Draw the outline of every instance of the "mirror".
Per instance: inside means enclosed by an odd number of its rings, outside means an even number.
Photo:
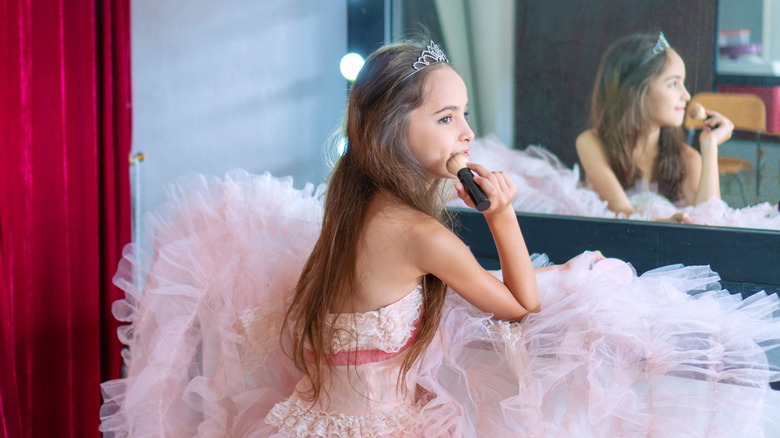
[[[568,171],[567,178],[576,180],[577,157],[574,148],[575,137],[587,127],[587,111],[592,86],[601,56],[609,44],[618,37],[640,30],[661,29],[685,61],[687,73],[686,85],[690,92],[710,91],[727,79],[715,72],[719,9],[739,0],[707,0],[691,5],[669,0],[648,3],[642,0],[610,0],[575,2],[556,0],[541,2],[530,0],[499,0],[488,2],[467,1],[455,3],[438,0],[385,0],[385,8],[391,39],[417,36],[422,28],[439,40],[469,88],[472,115],[470,122],[479,138],[493,133],[497,142],[520,150],[532,145],[542,146],[560,160],[561,171]],[[717,220],[701,220],[696,223],[780,230],[780,219],[777,210],[780,199],[780,137],[774,139],[766,137],[762,139],[761,182],[759,193],[755,187],[755,170],[743,170],[748,196],[743,200],[737,178],[725,176],[721,178],[722,198],[729,206],[714,214],[720,215]],[[736,135],[721,147],[720,154],[737,155],[755,161],[755,140]],[[529,212],[609,217],[610,211],[593,207],[586,213],[561,207],[527,204],[517,209]],[[772,221],[753,220],[724,222],[722,218],[735,216],[734,210],[757,205],[760,211],[754,215],[775,216]],[[770,6],[780,2],[776,0],[752,0]],[[764,36],[771,28],[771,22],[763,21]]]

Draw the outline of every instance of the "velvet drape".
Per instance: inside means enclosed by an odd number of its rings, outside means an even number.
[[[129,0],[0,0],[0,386],[0,437],[99,437],[100,381],[118,377],[121,365],[120,350],[110,306],[120,295],[111,282],[123,245],[130,240],[131,224],[128,160],[130,149],[131,124]]]

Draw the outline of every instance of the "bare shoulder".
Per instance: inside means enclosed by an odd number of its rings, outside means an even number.
[[[428,258],[439,256],[443,253],[468,249],[458,236],[444,224],[437,219],[425,213],[409,208],[400,212],[398,233],[400,232],[398,239],[403,241],[411,263],[419,267],[425,266]]]
[[[577,137],[575,145],[578,157],[589,179],[592,173],[600,174],[606,171],[609,167],[606,149],[601,138],[594,129],[590,129],[583,132]]]
[[[696,159],[700,159],[700,154],[696,149],[691,146],[687,144],[683,144],[681,150],[681,155],[683,160]]]
[[[597,150],[603,150],[603,143],[601,139],[597,134],[594,129],[590,129],[579,134],[575,142],[578,153],[587,152],[591,152]]]
[[[584,142],[596,142],[600,143],[600,139],[595,130],[596,129],[589,129],[580,133],[577,138],[577,143]]]
[[[687,144],[683,144],[681,151],[681,157],[683,164],[686,168],[697,167],[701,167],[701,157],[700,153],[696,149],[691,146]]]
[[[419,211],[414,211],[409,213],[408,230],[413,245],[428,245],[435,242],[437,239],[448,238],[458,238],[452,231],[437,219]]]
[[[420,284],[421,277],[429,272],[422,260],[432,257],[433,251],[427,247],[433,246],[433,239],[447,228],[435,219],[406,205],[391,196],[379,196],[366,212],[365,223],[357,250],[357,264],[360,275],[356,280],[355,301],[355,311],[373,310],[399,299],[410,290]]]
[[[392,201],[379,206],[369,217],[367,224],[368,235],[381,235],[382,245],[400,246],[404,252],[414,251],[421,246],[429,245],[433,240],[449,234],[454,236],[449,229],[436,219],[425,213],[398,202]]]

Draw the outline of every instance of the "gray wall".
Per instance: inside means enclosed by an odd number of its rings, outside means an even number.
[[[748,29],[750,32],[750,43],[762,43],[763,15],[763,0],[719,0],[718,29]]]
[[[133,0],[132,6],[133,153],[142,152],[147,156],[140,168],[140,211],[144,213],[163,201],[162,184],[186,173],[196,172],[219,176],[234,168],[242,168],[254,173],[269,171],[277,176],[292,175],[298,188],[308,182],[323,183],[328,171],[323,161],[323,149],[330,134],[339,126],[345,107],[347,84],[338,71],[338,64],[346,49],[346,0]]]

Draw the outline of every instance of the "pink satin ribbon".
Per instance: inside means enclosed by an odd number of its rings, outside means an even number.
[[[421,321],[419,319],[412,330],[412,334],[404,345],[396,352],[388,352],[378,349],[372,349],[349,351],[339,351],[341,352],[326,355],[332,365],[337,366],[360,365],[385,361],[393,358],[404,352],[414,340]],[[307,357],[311,360],[310,351],[307,350]]]

